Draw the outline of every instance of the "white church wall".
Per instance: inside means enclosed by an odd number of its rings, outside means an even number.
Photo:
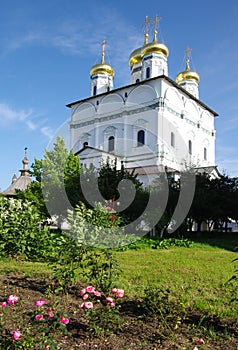
[[[134,104],[136,105],[144,103],[152,100],[156,98],[156,93],[153,87],[149,85],[141,85],[143,86],[139,86],[132,89],[128,95],[128,97],[126,101],[126,105],[130,106],[128,105]]]
[[[110,94],[112,95],[108,95],[102,98],[98,106],[97,113],[100,114],[111,113],[114,111],[118,111],[122,109],[124,105],[124,101],[121,95],[119,94]]]
[[[72,122],[76,122],[86,120],[93,117],[95,114],[95,107],[93,103],[90,103],[86,102],[76,106],[73,110],[72,115]]]

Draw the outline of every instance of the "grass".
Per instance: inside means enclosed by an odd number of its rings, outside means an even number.
[[[237,310],[231,309],[228,296],[229,292],[228,288],[225,284],[233,274],[235,268],[232,260],[237,257],[236,253],[217,248],[213,248],[204,245],[204,247],[182,248],[179,247],[166,250],[161,250],[145,249],[137,251],[127,251],[117,254],[120,266],[123,272],[120,281],[125,290],[132,296],[141,295],[142,291],[148,286],[155,287],[169,288],[172,292],[181,296],[186,300],[188,306],[196,306],[201,309],[221,315],[237,316]]]
[[[149,287],[168,288],[174,296],[178,296],[183,299],[187,306],[191,307],[195,307],[203,311],[221,316],[237,316],[237,309],[230,302],[232,290],[227,282],[234,272],[238,265],[232,262],[237,257],[237,253],[231,250],[234,246],[234,241],[230,246],[219,238],[217,245],[215,238],[211,245],[211,237],[209,243],[199,240],[193,244],[191,248],[181,247],[171,247],[167,249],[152,249],[153,242],[146,240],[137,243],[138,250],[134,249],[130,249],[115,253],[122,272],[117,285],[125,289],[127,295],[131,298],[143,296],[143,291]],[[19,273],[23,273],[28,276],[45,276],[50,274],[50,270],[46,263],[41,263],[22,261],[18,261],[5,259],[1,261],[0,274]],[[220,248],[225,245],[227,248]]]
[[[38,262],[33,262],[21,260],[17,260],[9,258],[10,259],[1,258],[0,269],[0,274],[12,274],[10,273],[17,274],[22,273],[26,275],[27,276],[32,276],[36,275],[38,277],[50,274],[51,271],[49,267],[46,263]]]

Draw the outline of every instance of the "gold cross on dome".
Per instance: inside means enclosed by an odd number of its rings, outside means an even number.
[[[157,24],[161,21],[161,17],[160,19],[156,14],[155,19],[156,20],[152,21],[152,24],[154,24],[154,32],[157,31]]]
[[[151,21],[147,15],[145,18],[145,20],[142,25],[142,27],[144,27],[145,28],[144,33],[144,37],[145,39],[144,44],[147,44],[148,42],[149,33],[148,35],[149,28],[149,24],[152,24],[153,23],[152,20]]]
[[[186,70],[190,70],[190,63],[191,53],[192,49],[188,46],[186,50],[185,49],[186,64]]]
[[[102,58],[101,63],[104,64],[105,49],[106,43],[107,45],[107,40],[104,39],[101,44],[102,52]]]

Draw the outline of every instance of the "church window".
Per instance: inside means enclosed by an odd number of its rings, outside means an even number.
[[[146,70],[146,79],[150,78],[150,67],[147,67]]]
[[[207,149],[208,148],[204,147],[204,159],[206,162],[207,158]]]
[[[171,132],[171,146],[174,147],[175,147],[175,136],[173,132]]]
[[[114,151],[115,144],[115,140],[114,136],[110,136],[108,139],[108,152],[110,152]]]
[[[95,96],[97,93],[97,87],[98,86],[94,85],[93,90],[93,95]]]
[[[83,148],[84,147],[88,146],[88,142],[84,142],[83,144]]]
[[[188,145],[188,149],[190,156],[192,153],[192,142],[193,141],[189,140]]]
[[[125,97],[126,99],[128,97],[128,93],[126,91],[124,95]]]
[[[140,79],[136,79],[136,83],[139,83],[140,81]]]
[[[145,134],[144,130],[139,130],[137,134],[137,146],[139,147],[144,145],[145,143]]]

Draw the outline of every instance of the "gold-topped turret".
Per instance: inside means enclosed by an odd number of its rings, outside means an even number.
[[[142,50],[144,46],[143,46],[134,50],[131,54],[129,60],[130,67],[132,68],[135,64],[143,62],[142,61]],[[149,33],[149,25],[151,22],[151,21],[147,15],[145,19],[145,20],[142,25],[145,28],[144,33],[144,45],[148,44],[148,40],[149,36],[148,31]]]
[[[142,47],[135,49],[131,54],[129,59],[129,63],[131,68],[136,64],[141,62],[142,60],[141,54],[142,50]]]
[[[190,61],[191,53],[192,49],[188,47],[185,51],[186,59],[186,67],[185,71],[179,73],[176,78],[176,82],[179,83],[183,82],[184,81],[194,81],[198,83],[199,83],[200,79],[200,78],[197,72],[191,70],[190,67]]]
[[[102,50],[101,59],[101,63],[97,64],[96,64],[91,68],[90,73],[91,78],[93,75],[100,74],[107,74],[112,77],[114,77],[114,70],[110,65],[105,63],[105,50],[106,40],[103,40],[102,45],[101,43]]]
[[[157,23],[159,23],[161,19],[156,16],[154,21],[152,22],[150,22],[154,24],[154,37],[152,42],[145,45],[144,46],[142,50],[142,57],[148,54],[153,53],[161,53],[166,57],[168,57],[169,53],[169,51],[166,45],[162,43],[158,42],[157,37]]]

